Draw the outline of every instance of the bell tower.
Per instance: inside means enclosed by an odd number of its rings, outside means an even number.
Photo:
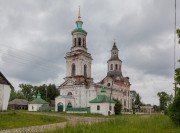
[[[71,48],[72,51],[78,50],[79,49],[84,51],[87,52],[86,44],[86,40],[87,32],[82,28],[83,22],[81,19],[80,12],[80,8],[79,6],[78,17],[76,23],[77,27],[72,31],[72,43],[73,41],[72,45],[73,44]]]
[[[87,52],[86,40],[87,32],[82,28],[83,22],[81,19],[80,12],[80,7],[79,7],[77,20],[76,23],[76,28],[71,32],[72,34],[72,44],[71,51],[66,53],[66,58],[65,56],[66,62],[66,78],[64,79],[68,79],[70,78],[74,80],[76,82],[92,82],[93,79],[91,77],[91,65],[93,58],[92,60],[91,54]]]
[[[111,58],[107,61],[108,65],[108,71],[107,76],[115,78],[117,77],[121,78],[122,77],[122,73],[121,68],[122,62],[119,58],[119,51],[117,47],[115,41],[111,50]]]

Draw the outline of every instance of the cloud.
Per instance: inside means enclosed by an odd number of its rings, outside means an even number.
[[[149,103],[158,103],[158,99],[156,95],[157,91],[162,91],[148,82],[152,81],[157,82],[165,79],[168,83],[167,85],[164,80],[160,85],[164,90],[170,93],[172,92],[172,85],[171,81],[173,77],[173,73],[174,23],[174,1],[162,0],[157,1],[153,0],[138,0],[134,1],[130,0],[125,1],[123,0],[106,0],[76,1],[56,0],[52,1],[48,0],[33,0],[29,1],[19,0],[14,1],[10,0],[4,1],[0,0],[0,19],[1,23],[0,28],[0,69],[17,87],[19,83],[41,84],[45,82],[61,84],[66,74],[66,66],[64,58],[67,52],[69,52],[72,45],[72,39],[71,32],[76,26],[75,22],[77,18],[77,9],[79,4],[81,7],[81,15],[84,23],[83,28],[88,32],[87,41],[88,52],[92,54],[93,59],[92,70],[92,75],[96,83],[106,76],[107,72],[107,61],[110,57],[110,52],[115,38],[119,51],[121,60],[123,61],[122,67],[123,75],[125,76],[129,76],[132,84],[131,89],[134,89],[141,94],[143,101]],[[177,2],[177,16],[180,14],[179,0]],[[177,17],[177,27],[180,27],[180,19]],[[176,52],[176,58],[180,58],[180,53]],[[178,44],[175,51],[180,51]]]

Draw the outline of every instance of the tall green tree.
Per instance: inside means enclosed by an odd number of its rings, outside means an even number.
[[[56,88],[55,84],[49,84],[47,87],[47,96],[49,99],[50,100],[55,100],[55,96],[56,98],[59,94],[59,90]]]
[[[14,88],[12,91],[11,89],[10,100],[11,101],[15,99],[26,99],[26,98],[23,94],[23,93],[19,91],[15,91]]]
[[[176,90],[176,95],[175,95],[173,103],[169,106],[168,113],[168,114],[172,120],[172,121],[178,125],[180,125],[180,88],[178,87],[179,85],[180,87],[180,68],[177,68],[175,71],[175,77],[174,77],[176,85],[178,86],[175,88]],[[179,40],[179,45],[180,43],[180,29],[177,29],[177,33]],[[180,63],[180,60],[179,61]]]
[[[141,106],[139,105],[142,105],[141,98],[138,92],[135,99],[135,103],[134,101],[135,105]]]
[[[171,103],[172,99],[172,95],[170,95],[163,91],[164,92],[158,92],[158,94],[157,94],[159,98],[159,102],[160,110],[165,110],[170,103]]]
[[[122,106],[121,102],[117,99],[112,99],[116,102],[115,103],[114,109],[115,115],[120,115],[121,114]]]
[[[59,94],[59,90],[56,88],[55,84],[51,84],[47,85],[44,84],[39,86],[35,86],[28,84],[20,84],[19,87],[21,88],[20,92],[24,95],[27,100],[30,101],[33,99],[33,96],[36,96],[39,90],[40,94],[41,92],[41,96],[44,100],[48,100],[46,101],[51,102],[51,100],[55,100],[55,96],[56,98]]]
[[[135,114],[135,110],[138,109],[140,109],[140,106],[144,104],[141,102],[141,98],[139,92],[138,94],[135,90],[131,90],[130,92],[132,99],[132,104],[133,114]]]
[[[177,35],[179,39],[179,41],[178,41],[180,45],[180,29],[177,29]]]
[[[21,88],[20,92],[22,92],[22,93],[26,98],[28,101],[32,100],[33,99],[34,91],[33,86],[29,84],[19,84],[20,89]]]

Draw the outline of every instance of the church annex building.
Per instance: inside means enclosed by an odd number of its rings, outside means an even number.
[[[67,111],[72,108],[77,109],[89,109],[89,112],[98,112],[104,114],[100,110],[114,114],[113,103],[113,98],[120,100],[122,104],[122,109],[128,110],[132,109],[131,105],[130,90],[130,83],[128,77],[124,77],[121,70],[122,62],[119,57],[118,53],[119,51],[117,47],[115,41],[111,50],[111,56],[107,63],[108,71],[106,77],[97,83],[94,83],[91,74],[92,56],[87,50],[87,46],[86,42],[87,32],[82,28],[83,22],[80,15],[80,10],[79,8],[78,17],[76,22],[77,26],[72,32],[72,46],[70,52],[67,52],[65,57],[66,63],[66,76],[63,83],[59,87],[60,95],[55,98],[55,111]],[[102,91],[108,98],[109,96],[110,100],[101,100],[101,102],[94,104],[92,108],[91,105],[92,101],[102,95]],[[104,110],[104,106],[108,105],[103,103],[108,103],[109,107]],[[98,107],[94,107],[95,104]]]

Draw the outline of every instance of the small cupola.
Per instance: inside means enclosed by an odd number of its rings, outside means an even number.
[[[107,76],[116,78],[118,75],[118,78],[122,77],[121,64],[122,62],[119,58],[119,51],[116,45],[116,43],[115,41],[111,50],[111,56],[109,60],[107,61],[108,65],[107,63],[108,67],[108,71]]]
[[[38,89],[38,91],[37,98],[41,98],[41,94],[40,93]]]
[[[101,94],[106,94],[106,89],[103,87],[101,90]]]

